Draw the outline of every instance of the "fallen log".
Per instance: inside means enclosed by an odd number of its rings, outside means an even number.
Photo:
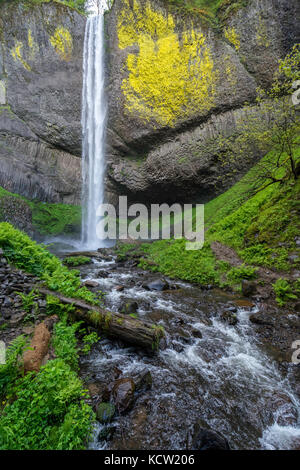
[[[104,333],[107,337],[120,339],[126,343],[154,352],[165,347],[166,343],[164,330],[161,326],[145,322],[127,315],[112,312],[97,306],[93,306],[81,300],[67,297],[55,291],[52,291],[41,287],[39,290],[41,294],[55,296],[63,304],[73,305],[75,308],[72,314],[76,319],[81,320],[97,329],[99,332]]]

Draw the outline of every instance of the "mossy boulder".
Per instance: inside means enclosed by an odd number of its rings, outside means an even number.
[[[115,413],[116,409],[114,404],[110,403],[103,402],[98,405],[96,412],[97,419],[101,424],[107,423],[111,421]]]

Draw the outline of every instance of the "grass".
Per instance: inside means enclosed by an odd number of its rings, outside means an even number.
[[[148,244],[143,244],[136,247],[132,245],[121,245],[118,249],[120,258],[133,251],[141,255],[140,267],[163,273],[168,276],[202,284],[229,285],[238,285],[242,279],[255,279],[256,267],[261,266],[287,272],[300,266],[300,251],[295,242],[300,230],[299,209],[300,182],[291,180],[284,184],[276,183],[254,194],[252,190],[254,186],[258,167],[254,166],[243,179],[226,192],[205,205],[205,222],[206,232],[204,249],[197,251],[186,251],[185,246],[185,240],[162,240]],[[229,263],[217,261],[211,248],[212,241],[217,241],[234,249],[245,264],[234,269]],[[277,156],[271,152],[264,157],[264,162],[273,161]],[[294,262],[289,258],[292,253],[295,257]],[[300,145],[297,152],[300,158]]]

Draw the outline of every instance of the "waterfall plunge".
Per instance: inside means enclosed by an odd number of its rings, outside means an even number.
[[[104,86],[105,79],[104,68],[104,12],[106,8],[106,2],[102,0],[100,6],[98,1],[89,9],[92,13],[87,20],[84,44],[83,73],[82,118],[83,139],[82,144],[82,178],[83,182],[82,199],[83,208],[82,231],[82,243],[85,248],[92,249],[98,248],[101,244],[101,237],[97,236],[96,229],[99,219],[96,215],[97,209],[104,201],[105,155],[106,101],[105,103]],[[96,7],[99,13],[94,15]]]

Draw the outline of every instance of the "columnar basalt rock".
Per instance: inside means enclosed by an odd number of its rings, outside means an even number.
[[[1,4],[0,33],[1,31],[0,65],[0,184],[7,189],[29,197],[51,202],[80,203],[81,167],[81,122],[82,54],[85,23],[85,18],[76,11],[61,4],[53,2],[30,5],[20,2],[7,3]]]
[[[107,16],[107,26],[109,73],[108,84],[109,102],[108,145],[108,194],[113,201],[118,193],[127,194],[132,200],[159,201],[206,201],[227,188],[233,181],[223,177],[223,169],[216,154],[206,149],[206,143],[215,138],[220,130],[233,133],[237,119],[247,112],[245,102],[254,102],[257,86],[267,87],[271,82],[278,63],[299,39],[300,33],[296,18],[300,15],[299,2],[282,0],[248,0],[247,5],[224,16],[222,24],[218,31],[210,26],[199,16],[175,13],[162,0],[120,0],[115,2],[111,12]],[[242,161],[234,171],[237,180],[259,156],[249,152],[249,158]]]
[[[298,0],[248,0],[242,8],[222,11],[223,19],[218,28],[212,26],[199,15],[172,9],[166,0],[115,0],[112,9],[105,13],[107,66],[107,95],[109,112],[107,135],[107,197],[113,202],[119,194],[128,195],[131,201],[193,201],[203,202],[223,191],[235,181],[224,176],[224,169],[218,160],[217,153],[208,148],[208,143],[216,138],[219,131],[234,132],[237,120],[247,112],[246,102],[254,103],[257,85],[267,87],[271,82],[279,60],[300,40],[299,24],[300,5]],[[0,36],[0,185],[24,195],[55,202],[80,202],[80,188],[82,61],[85,23],[86,19],[75,10],[55,2],[29,6],[20,2],[1,4]],[[260,156],[250,153],[235,168],[235,179],[239,178]]]

